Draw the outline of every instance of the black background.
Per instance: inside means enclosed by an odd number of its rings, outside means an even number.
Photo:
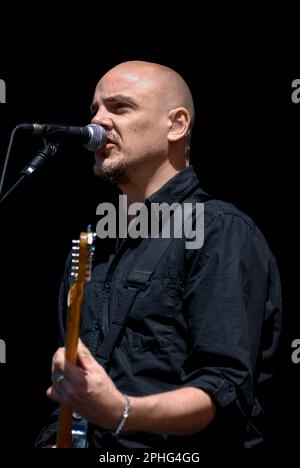
[[[279,265],[282,281],[284,308],[284,328],[278,373],[270,392],[268,435],[269,447],[296,446],[298,432],[294,429],[300,419],[300,365],[291,363],[292,341],[300,336],[298,301],[298,219],[297,202],[300,104],[292,104],[291,97],[293,80],[300,77],[300,67],[295,38],[283,34],[284,27],[296,32],[296,26],[289,21],[283,25],[267,15],[257,22],[248,21],[242,11],[238,22],[215,24],[214,15],[210,16],[212,26],[206,33],[206,16],[188,11],[176,18],[157,14],[146,26],[144,16],[136,9],[137,21],[112,6],[106,10],[98,8],[76,22],[70,14],[63,21],[59,11],[45,7],[45,17],[22,20],[22,12],[18,7],[18,18],[1,38],[0,78],[5,80],[7,88],[7,104],[0,104],[0,163],[2,167],[11,131],[20,122],[54,122],[85,126],[89,121],[89,107],[95,85],[102,74],[119,62],[135,59],[158,62],[174,68],[185,78],[193,93],[196,107],[196,124],[192,144],[192,159],[204,189],[214,196],[232,202],[253,218],[266,237]],[[109,189],[92,176],[93,155],[80,148],[62,147],[48,165],[1,209],[1,255],[0,338],[7,342],[7,364],[0,364],[1,392],[0,409],[3,435],[1,442],[3,448],[12,444],[24,448],[31,448],[38,432],[52,408],[45,395],[50,379],[51,356],[56,348],[57,326],[56,309],[58,288],[65,260],[71,241],[89,221],[95,221],[95,207],[109,196]],[[20,134],[13,149],[6,182],[8,187],[40,147],[41,141]]]

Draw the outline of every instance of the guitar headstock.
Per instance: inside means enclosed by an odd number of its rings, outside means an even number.
[[[89,225],[86,232],[81,232],[79,239],[72,241],[72,255],[71,276],[74,278],[75,282],[83,282],[91,280],[92,262],[95,248],[94,243],[97,234],[92,231]]]

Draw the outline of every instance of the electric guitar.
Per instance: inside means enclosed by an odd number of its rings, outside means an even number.
[[[80,324],[81,309],[84,297],[84,291],[86,282],[90,280],[92,265],[92,258],[94,250],[94,240],[96,235],[91,230],[89,226],[86,232],[81,232],[79,240],[73,240],[72,253],[72,270],[71,274],[74,279],[74,281],[70,288],[68,298],[67,330],[65,347],[67,360],[76,366],[77,363],[77,352]],[[60,410],[59,423],[56,444],[56,448],[83,448],[87,447],[86,437],[88,421],[73,413],[70,409],[61,404]]]

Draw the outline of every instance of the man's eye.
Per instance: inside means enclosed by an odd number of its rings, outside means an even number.
[[[120,103],[122,102],[113,104],[112,108],[113,108],[114,111],[117,111],[122,110],[127,108],[129,106],[125,103]]]

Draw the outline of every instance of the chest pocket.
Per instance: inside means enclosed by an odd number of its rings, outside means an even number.
[[[186,325],[183,313],[183,288],[181,282],[173,279],[154,279],[149,284],[147,288],[139,293],[133,305],[127,320],[126,330],[119,346],[129,354],[136,353],[142,353],[148,356],[158,356],[166,353],[169,348],[176,342],[178,343],[178,332],[186,333]],[[118,300],[122,297],[116,294],[113,301],[114,307],[118,307]]]

